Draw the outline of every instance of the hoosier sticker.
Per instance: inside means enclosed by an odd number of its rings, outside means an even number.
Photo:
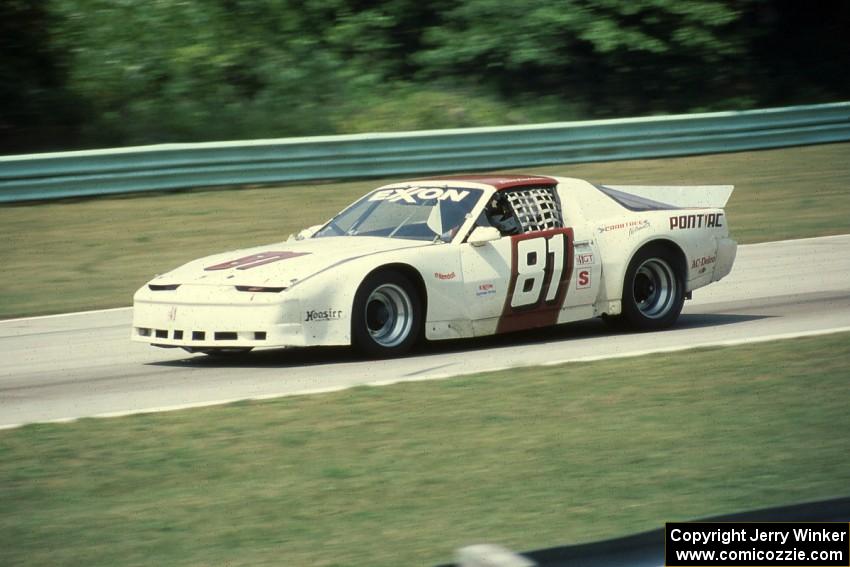
[[[342,311],[328,308],[324,310],[315,310],[315,309],[306,311],[304,322],[321,322],[340,319],[342,316]]]

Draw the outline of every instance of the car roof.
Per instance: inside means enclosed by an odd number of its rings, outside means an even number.
[[[457,182],[477,183],[494,187],[497,191],[524,186],[556,185],[557,181],[553,178],[542,176],[522,174],[468,174],[466,175],[455,175],[448,177],[432,178],[420,181],[427,181],[431,183],[435,181],[448,183]],[[411,183],[418,183],[419,181],[415,181]]]

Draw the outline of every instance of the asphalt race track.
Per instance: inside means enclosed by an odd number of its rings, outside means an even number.
[[[850,235],[741,246],[732,274],[723,281],[696,292],[674,330],[647,334],[615,334],[597,320],[552,329],[490,338],[425,345],[407,358],[387,361],[362,361],[346,349],[324,348],[261,351],[223,361],[178,350],[160,349],[129,342],[131,310],[123,309],[16,320],[0,321],[0,429],[26,423],[68,420],[80,417],[115,415],[209,405],[243,399],[271,397],[338,390],[361,384],[385,384],[408,380],[432,379],[508,367],[633,355],[711,345],[741,343],[850,330]]]

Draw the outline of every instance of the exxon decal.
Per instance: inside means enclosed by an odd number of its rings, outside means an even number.
[[[460,202],[468,196],[471,192],[463,190],[421,187],[416,187],[412,188],[404,188],[383,190],[377,191],[370,196],[369,201],[380,201],[397,202],[402,201],[406,203],[416,204],[418,202],[432,200]]]

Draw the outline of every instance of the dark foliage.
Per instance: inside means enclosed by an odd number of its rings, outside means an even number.
[[[155,143],[452,127],[747,108],[848,99],[850,92],[850,44],[844,36],[850,27],[850,3],[817,2],[738,0],[530,0],[520,3],[491,0],[434,1],[402,0],[190,0],[182,2],[115,0],[5,0],[0,7],[0,151],[7,153]]]

